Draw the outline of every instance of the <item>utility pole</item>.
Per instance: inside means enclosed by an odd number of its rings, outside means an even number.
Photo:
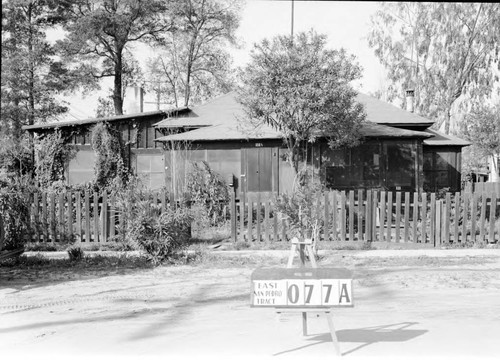
[[[293,43],[294,27],[294,0],[291,0],[291,35],[292,41]]]

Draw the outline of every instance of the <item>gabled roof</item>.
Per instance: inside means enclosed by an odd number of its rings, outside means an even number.
[[[236,92],[232,91],[209,102],[199,106],[192,108],[188,117],[173,119],[166,119],[159,122],[155,125],[160,128],[165,127],[174,127],[174,124],[182,127],[194,124],[210,125],[234,123],[235,119],[241,118],[245,118],[245,112],[241,104],[236,101]],[[391,125],[416,126],[424,129],[432,125],[433,121],[418,115],[399,108],[393,105],[367,95],[359,93],[357,97],[357,101],[364,104],[367,116],[366,121],[374,123]]]
[[[239,119],[243,119],[246,115],[242,105],[236,101],[236,92],[232,91],[203,104],[192,108],[188,116],[180,118],[173,118],[165,119],[155,124],[156,127],[161,128],[166,128],[175,127],[175,123],[180,127],[191,126],[194,124],[199,124],[203,126],[221,124],[236,124]]]
[[[188,128],[199,127],[199,129],[181,133],[165,136],[155,141],[218,141],[260,139],[276,139],[281,138],[280,133],[270,127],[261,127],[257,132],[248,126],[241,125],[246,115],[242,105],[236,101],[236,92],[232,91],[200,106],[193,107],[187,117],[165,119],[154,125],[160,128]],[[410,113],[366,95],[360,94],[357,99],[366,106],[367,120],[361,130],[362,136],[372,138],[427,138],[433,136],[423,132],[401,129],[383,125],[385,121],[387,125],[404,124],[410,125],[418,124],[425,128],[433,123],[420,116]],[[391,116],[396,116],[397,120],[392,119]]]
[[[117,115],[108,117],[100,118],[91,118],[82,120],[74,121],[63,121],[30,125],[21,127],[23,130],[34,131],[39,130],[59,128],[66,127],[70,127],[84,125],[93,124],[101,122],[111,122],[127,120],[135,120],[139,121],[154,117],[158,117],[160,118],[180,114],[178,113],[183,113],[189,110],[188,107],[174,109],[153,111],[133,114]]]
[[[249,127],[235,126],[232,124],[217,124],[215,125],[181,133],[166,136],[156,139],[156,141],[229,141],[233,140],[237,141],[244,140],[257,139],[261,140],[268,139],[281,139],[282,137],[280,133],[268,126],[261,126],[257,129]]]
[[[425,132],[433,136],[428,139],[424,140],[424,145],[433,146],[468,146],[472,144],[471,142],[461,139],[453,135],[447,135],[435,130],[431,129],[426,129]]]
[[[246,127],[240,124],[237,127],[230,124],[218,124],[215,125],[181,133],[169,135],[156,139],[156,141],[191,141],[195,142],[214,141],[228,141],[252,140],[282,139],[281,133],[268,126],[262,126],[257,129],[248,126]],[[362,137],[369,138],[429,138],[433,135],[424,132],[395,128],[388,126],[365,122],[362,126],[360,130]]]
[[[385,125],[368,122],[364,122],[362,126],[361,131],[361,135],[366,138],[421,138],[425,139],[434,136],[422,131],[418,131],[403,129],[398,128]]]
[[[367,116],[366,120],[374,123],[391,125],[416,126],[426,128],[432,125],[435,122],[416,114],[399,108],[391,104],[359,92],[356,100],[364,105]]]

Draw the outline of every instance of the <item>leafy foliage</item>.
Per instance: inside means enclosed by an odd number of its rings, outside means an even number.
[[[191,210],[184,203],[177,206],[173,204],[160,212],[160,206],[151,202],[150,193],[143,190],[138,179],[133,178],[124,188],[112,192],[116,197],[116,211],[123,216],[124,228],[119,228],[121,239],[116,239],[128,249],[139,249],[145,251],[150,261],[156,265],[171,258],[175,253],[186,245],[191,236],[191,225],[193,218]]]
[[[125,151],[120,132],[108,123],[102,122],[98,122],[92,129],[91,145],[96,154],[96,161],[94,166],[95,174],[95,182],[97,187],[101,189],[110,187],[111,184],[118,185],[123,185],[128,181],[129,175],[129,170],[127,164]]]
[[[475,107],[466,115],[464,120],[460,124],[461,134],[474,143],[474,147],[481,153],[486,156],[498,159],[500,155],[500,102],[492,106],[481,104]],[[499,177],[498,160],[490,162],[490,169],[491,181],[498,181]]]
[[[317,203],[324,193],[325,189],[323,185],[317,180],[308,177],[303,185],[298,187],[295,191],[290,194],[285,193],[277,196],[275,203],[277,211],[282,213],[288,221],[287,236],[290,238],[297,237],[302,239],[306,237],[317,237],[324,224],[324,205]]]
[[[225,221],[224,212],[224,207],[228,205],[230,200],[229,195],[228,186],[222,177],[216,172],[212,170],[207,162],[192,162],[192,170],[188,175],[186,187],[192,204],[198,204],[204,207],[207,211],[211,225],[217,225]]]
[[[11,250],[23,248],[26,241],[24,236],[28,229],[30,217],[30,199],[23,190],[25,187],[21,184],[13,184],[0,181],[0,212],[2,215],[4,238],[3,248],[7,250]]]
[[[175,12],[175,26],[177,30],[166,34],[165,41],[158,47],[159,55],[149,61],[149,68],[151,89],[164,95],[168,103],[173,103],[176,107],[182,105],[187,106],[192,103],[197,103],[223,92],[227,92],[232,82],[230,75],[230,57],[225,48],[228,44],[236,45],[235,32],[239,24],[238,14],[240,10],[240,2],[233,0],[181,0]]]
[[[78,69],[82,74],[95,80],[105,77],[114,77],[113,99],[115,114],[119,115],[123,113],[123,75],[126,70],[126,48],[133,42],[146,40],[159,41],[164,33],[172,29],[171,19],[166,15],[170,7],[175,2],[159,0],[139,1],[135,0],[113,1],[72,0],[59,2],[59,13],[67,20],[64,25],[64,29],[68,33],[67,38],[58,44],[65,54],[65,59],[69,61],[78,62]]]
[[[57,130],[52,133],[45,134],[35,141],[35,148],[37,156],[37,160],[35,166],[35,172],[39,186],[42,188],[48,188],[55,182],[64,180],[65,166],[75,151],[68,145],[61,131]]]
[[[374,49],[375,54],[386,68],[391,85],[388,89],[389,102],[396,98],[403,100],[404,90],[415,89],[415,108],[418,113],[445,123],[445,132],[449,133],[451,116],[465,103],[457,100],[462,99],[480,99],[491,95],[494,82],[498,82],[498,74],[495,74],[495,67],[498,68],[499,50],[498,34],[500,33],[500,5],[496,3],[414,3],[383,3],[381,8],[372,18],[371,30],[368,37],[369,45]]]
[[[4,135],[0,137],[0,180],[7,181],[14,178],[19,178],[25,175],[32,175],[33,163],[29,146],[29,139],[25,136],[16,140],[9,136]]]
[[[290,163],[297,173],[304,142],[314,142],[317,137],[326,136],[331,147],[337,147],[341,145],[354,145],[358,143],[360,126],[365,117],[363,106],[356,102],[356,91],[350,86],[350,82],[361,77],[361,69],[354,57],[347,54],[344,49],[338,50],[326,50],[326,36],[311,32],[299,33],[293,39],[289,36],[278,36],[270,40],[265,40],[256,45],[251,54],[251,61],[240,75],[243,85],[239,90],[239,100],[245,107],[249,119],[253,119],[256,125],[266,124],[281,132],[291,154]]]
[[[70,262],[71,261],[77,262],[83,260],[85,256],[84,250],[82,248],[78,247],[73,247],[67,250]]]
[[[472,109],[466,116],[461,125],[462,134],[469,140],[474,142],[486,155],[500,154],[500,103],[497,104],[490,106],[482,104]]]
[[[57,59],[54,47],[47,42],[45,31],[51,26],[58,23],[60,19],[54,16],[54,10],[51,1],[39,0],[32,1],[18,0],[8,0],[2,2],[2,10],[1,83],[1,111],[0,132],[17,139],[21,138],[21,127],[39,122],[44,122],[68,110],[64,104],[56,99],[56,94],[64,90],[70,90],[76,85],[78,78]]]
[[[108,97],[102,97],[100,96],[97,101],[96,115],[95,113],[96,118],[105,118],[110,117],[114,115],[114,108],[112,96]]]
[[[135,220],[133,219],[134,226],[131,235],[138,245],[140,249],[144,250],[149,256],[151,261],[156,265],[172,257],[174,253],[186,246],[190,237],[190,228],[192,219],[188,207],[180,207],[175,209],[169,208],[164,212],[158,216],[152,216],[146,212],[140,212]]]

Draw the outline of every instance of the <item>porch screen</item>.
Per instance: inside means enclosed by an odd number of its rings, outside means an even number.
[[[380,181],[380,148],[379,144],[364,144],[360,146],[352,149],[345,149],[329,150],[327,154],[331,155],[326,157],[322,160],[327,165],[325,169],[326,177],[326,183],[328,187],[340,189],[374,187],[378,186]]]
[[[387,159],[386,187],[391,190],[411,190],[415,188],[415,155],[413,155],[413,147],[412,143],[395,142],[386,144]]]
[[[455,153],[449,152],[437,152],[429,151],[424,153],[424,162],[423,166],[424,176],[424,191],[436,191],[445,188],[450,187],[450,168],[452,168],[452,159],[455,155]]]

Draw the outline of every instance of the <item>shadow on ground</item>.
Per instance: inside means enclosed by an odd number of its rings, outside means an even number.
[[[343,355],[347,355],[363,348],[377,343],[386,342],[405,342],[411,340],[428,332],[427,330],[408,329],[409,327],[419,324],[416,322],[404,322],[400,323],[383,325],[372,327],[353,329],[345,329],[336,331],[337,338],[340,343],[344,342],[357,343],[361,344],[352,349],[341,354]],[[306,340],[314,342],[313,343],[280,352],[273,355],[276,356],[296,351],[322,343],[329,342],[333,342],[330,333],[323,333],[311,337]]]

